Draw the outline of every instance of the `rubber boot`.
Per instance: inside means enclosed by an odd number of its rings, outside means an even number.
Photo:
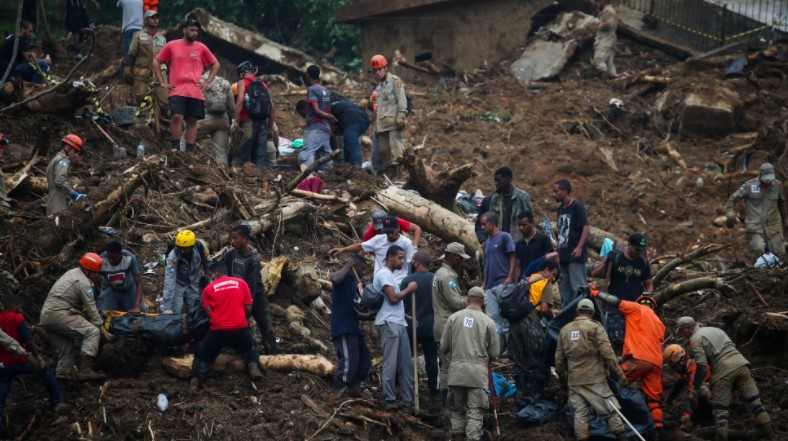
[[[627,433],[622,433],[615,435],[616,437],[616,441],[629,441],[629,437],[625,434]]]
[[[105,375],[94,371],[92,367],[95,357],[91,356],[82,356],[80,359],[80,365],[78,373],[77,372],[78,379],[83,381],[102,380],[106,378]]]
[[[775,432],[771,420],[767,412],[762,412],[756,416],[756,420],[760,426],[766,437],[761,439],[774,439]]]
[[[250,363],[246,366],[248,367],[249,374],[252,380],[258,380],[263,378],[263,375],[260,370],[257,363]]]
[[[729,428],[727,424],[724,425],[718,424],[716,426],[716,432],[715,441],[728,441],[728,438]]]

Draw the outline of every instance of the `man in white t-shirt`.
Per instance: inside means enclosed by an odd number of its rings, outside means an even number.
[[[416,251],[416,246],[405,236],[400,233],[400,226],[395,216],[387,216],[383,221],[381,232],[385,234],[377,235],[365,242],[354,244],[347,247],[335,248],[329,251],[329,256],[334,256],[346,252],[355,252],[362,251],[375,256],[375,262],[374,271],[376,275],[385,265],[386,254],[390,246],[395,245],[401,247],[404,251],[404,264],[399,268],[393,270],[393,275],[398,286],[409,273],[411,260]]]
[[[411,353],[404,307],[402,300],[409,294],[416,291],[417,287],[416,282],[411,282],[403,291],[399,290],[400,282],[396,281],[396,273],[405,265],[405,250],[397,245],[390,245],[385,253],[385,261],[382,267],[376,272],[373,282],[373,288],[383,293],[384,301],[376,316],[375,323],[380,340],[383,353],[382,376],[382,385],[385,401],[385,410],[393,410],[397,408],[396,399],[396,384],[398,379],[402,398],[402,409],[407,411],[413,409],[413,377]]]

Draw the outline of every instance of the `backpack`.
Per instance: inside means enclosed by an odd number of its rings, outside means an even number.
[[[529,301],[530,293],[530,287],[532,283],[544,279],[542,276],[530,281],[524,280],[514,284],[506,285],[502,288],[499,304],[501,317],[510,321],[518,321],[523,319],[528,316],[536,307]]]
[[[272,100],[269,92],[261,80],[256,79],[250,81],[248,89],[246,93],[248,97],[247,109],[246,109],[251,119],[262,120],[267,119],[272,114]]]
[[[382,307],[384,299],[384,293],[375,289],[372,283],[369,283],[365,285],[362,293],[354,299],[354,309],[359,320],[369,321],[374,320],[378,312]]]
[[[227,90],[231,87],[228,81],[220,77],[216,77],[210,85],[204,92],[205,96],[205,110],[207,113],[217,115],[225,113],[227,110]]]

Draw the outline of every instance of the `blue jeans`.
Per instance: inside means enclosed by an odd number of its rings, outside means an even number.
[[[25,81],[37,84],[41,84],[45,81],[31,64],[26,62],[22,62],[17,64],[11,71],[10,76],[18,77]],[[36,60],[37,63],[41,71],[45,73],[49,72],[50,66],[45,60]]]
[[[577,297],[578,290],[587,286],[587,275],[586,262],[561,262],[559,268],[561,275],[561,279],[559,283],[559,290],[562,306],[568,304]]]
[[[43,370],[39,370],[33,366],[33,364],[29,362],[14,364],[4,364],[0,369],[0,416],[4,415],[6,401],[11,389],[12,384],[14,377],[18,375],[35,374],[40,375],[48,392],[50,403],[54,406],[62,402],[54,372],[50,366],[46,366]],[[4,433],[2,423],[4,418],[0,417],[0,434]]]
[[[485,305],[486,314],[495,321],[497,328],[497,333],[500,334],[509,331],[509,322],[500,316],[500,298],[503,286],[504,285],[499,285],[486,290],[485,293],[486,307]]]
[[[128,53],[133,36],[136,32],[141,31],[141,29],[134,29],[128,29],[122,32],[122,48],[123,50],[122,55],[125,57]]]
[[[309,165],[323,157],[328,156],[332,154],[330,143],[330,132],[319,128],[307,128],[304,133],[304,145],[302,150],[299,154],[299,164]],[[319,171],[324,171],[332,165],[332,161],[328,161],[318,168]]]
[[[362,163],[361,148],[359,140],[360,136],[367,131],[369,124],[370,123],[359,122],[353,123],[343,128],[343,158],[345,163],[360,166]]]

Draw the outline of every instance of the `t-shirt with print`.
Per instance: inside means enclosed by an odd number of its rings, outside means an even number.
[[[126,250],[122,250],[122,256],[120,262],[116,265],[111,264],[107,256],[107,251],[103,252],[100,256],[102,259],[101,273],[102,279],[102,288],[111,288],[118,291],[124,291],[136,285],[134,277],[140,274],[141,271],[136,256],[132,253]]]
[[[509,254],[515,252],[515,244],[510,234],[506,232],[500,231],[497,234],[487,239],[484,245],[484,268],[486,284],[485,289],[489,289],[497,286],[503,284],[509,274]]]
[[[382,325],[387,322],[391,322],[407,326],[405,318],[405,314],[403,301],[401,300],[395,304],[390,303],[387,296],[384,295],[384,301],[382,306],[376,316],[375,325]],[[390,286],[393,288],[395,293],[400,293],[399,284],[401,281],[395,281],[395,274],[389,268],[384,266],[381,270],[376,272],[373,281],[373,288],[381,292],[385,291],[383,287]]]
[[[386,234],[380,234],[361,244],[363,250],[368,253],[373,253],[375,257],[375,263],[374,270],[376,274],[385,267],[386,254],[390,246],[397,245],[403,248],[405,252],[405,261],[402,268],[393,272],[397,286],[409,273],[411,260],[416,251],[410,239],[400,234],[397,240],[393,242],[388,241]]]
[[[177,87],[168,92],[168,96],[179,96],[201,100],[205,99],[204,93],[199,87],[200,78],[205,67],[212,65],[218,61],[204,44],[196,41],[187,45],[181,38],[167,43],[157,56],[158,60],[168,64],[169,70],[169,82]]]
[[[253,297],[256,295],[263,295],[263,286],[261,272],[261,257],[253,247],[247,255],[242,255],[237,249],[233,248],[224,256],[224,261],[228,269],[229,276],[241,278],[246,282]]]
[[[358,324],[358,319],[354,307],[354,301],[356,296],[358,296],[358,289],[354,280],[351,276],[347,276],[338,284],[332,284],[331,309],[331,338],[333,339],[345,334],[364,335]]]
[[[571,257],[572,251],[577,247],[582,233],[583,227],[589,225],[585,210],[582,204],[578,200],[573,200],[568,207],[563,207],[563,204],[559,205],[557,212],[558,253],[560,262],[565,263],[575,262],[580,263],[587,261],[588,253],[587,241],[583,246],[581,256],[578,258]]]
[[[399,225],[401,232],[410,232],[411,228],[411,223],[404,219],[397,217],[397,221]],[[366,231],[361,241],[367,241],[373,237],[377,235],[377,231],[374,229],[374,225],[370,224],[369,228]]]
[[[211,283],[203,290],[202,297],[203,306],[207,309],[211,309],[209,320],[211,330],[235,330],[242,329],[248,326],[245,309],[245,305],[252,305],[251,293],[248,286],[244,280],[236,277],[222,276]]]
[[[308,129],[318,129],[330,132],[331,123],[325,118],[317,114],[314,110],[313,103],[317,103],[318,108],[325,113],[331,113],[330,100],[330,95],[327,89],[317,82],[314,82],[307,90],[306,124]]]
[[[644,290],[644,282],[652,278],[651,273],[650,266],[644,257],[638,256],[635,260],[631,260],[622,252],[612,252],[607,255],[605,262],[606,267],[612,264],[610,275],[610,281],[608,289],[609,293],[624,300],[630,301],[634,301],[641,295]]]

